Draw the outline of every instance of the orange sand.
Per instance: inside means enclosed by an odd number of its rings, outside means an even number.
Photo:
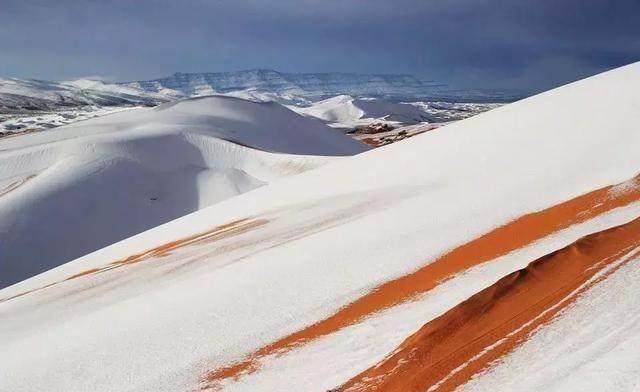
[[[622,184],[602,188],[538,212],[525,215],[478,238],[456,248],[414,272],[383,284],[362,297],[344,307],[332,316],[278,340],[257,350],[241,361],[226,367],[211,370],[203,376],[202,389],[215,388],[219,381],[228,378],[236,379],[245,374],[257,371],[262,357],[272,354],[285,352],[314,339],[330,334],[355,323],[372,314],[411,299],[430,290],[443,281],[471,267],[491,260],[532,243],[555,232],[590,219],[615,208],[624,206],[640,199],[640,185],[639,176]]]
[[[267,219],[240,219],[217,227],[209,231],[165,244],[138,254],[132,255],[124,259],[113,262],[101,268],[94,268],[72,275],[61,281],[53,283],[6,298],[0,299],[0,303],[32,293],[46,289],[66,281],[73,280],[82,277],[89,276],[140,262],[148,259],[161,257],[169,255],[173,251],[184,246],[210,242],[230,237],[241,234],[268,223]]]
[[[490,287],[476,294],[438,318],[427,323],[417,332],[405,340],[391,356],[353,378],[336,391],[452,391],[497,359],[511,351],[537,328],[551,320],[582,293],[628,262],[630,258],[595,279],[588,281],[598,272],[640,246],[640,218],[630,223],[585,237],[570,246],[534,261],[526,268],[506,276]]]

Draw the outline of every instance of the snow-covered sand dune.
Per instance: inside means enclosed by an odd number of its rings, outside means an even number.
[[[184,391],[207,390],[243,391],[410,390],[451,390],[459,386],[469,390],[636,390],[640,367],[633,349],[640,336],[636,321],[640,316],[638,266],[640,199],[640,131],[640,62],[581,81],[397,143],[325,165],[226,200],[93,253],[0,291],[0,389],[16,391],[63,390],[86,391]]]
[[[13,283],[173,219],[283,177],[315,167],[331,159],[323,156],[354,154],[365,150],[364,146],[316,121],[302,117],[275,103],[256,103],[229,97],[211,97],[183,101],[154,108],[120,113],[60,128],[52,131],[0,140],[0,287]]]
[[[334,125],[348,128],[367,124],[374,121],[384,121],[408,123],[416,123],[430,120],[425,112],[414,106],[406,104],[392,103],[374,99],[356,99],[347,95],[340,95],[315,103],[308,107],[299,108],[293,107],[291,108],[297,112],[308,116],[318,118]]]
[[[395,102],[371,98],[357,98],[347,95],[340,95],[304,106],[289,106],[292,110],[309,117],[317,118],[336,128],[351,128],[368,125],[376,122],[380,122],[397,125],[415,124],[423,122],[447,122],[460,120],[500,106],[502,104],[486,103],[460,103],[454,104],[442,102]]]

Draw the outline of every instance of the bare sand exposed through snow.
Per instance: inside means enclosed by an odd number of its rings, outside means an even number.
[[[328,335],[355,323],[372,314],[411,299],[434,288],[443,281],[471,267],[494,259],[572,225],[581,223],[615,208],[622,207],[640,199],[640,181],[636,177],[626,182],[599,189],[541,211],[525,215],[478,238],[456,248],[414,272],[383,284],[329,317],[261,348],[240,362],[213,370],[204,375],[203,389],[214,388],[220,380],[236,377],[259,370],[261,358],[276,353],[281,353],[320,337]]]
[[[507,275],[496,283],[449,310],[443,315],[427,323],[417,332],[405,340],[389,357],[355,377],[342,386],[338,391],[450,391],[465,383],[476,373],[486,368],[494,361],[514,349],[518,344],[527,339],[531,332],[550,321],[585,292],[634,258],[619,259],[632,254],[637,254],[640,243],[640,218],[629,223],[587,236],[567,247],[536,260],[523,269]],[[602,270],[618,261],[622,261],[608,270]]]
[[[138,254],[132,255],[124,259],[113,262],[101,268],[94,268],[74,274],[61,281],[52,283],[39,288],[20,293],[4,299],[0,299],[0,303],[51,287],[63,282],[115,269],[124,266],[137,263],[148,259],[165,256],[169,254],[174,250],[189,245],[193,245],[211,241],[219,240],[241,234],[263,225],[269,221],[265,219],[240,219],[217,227],[209,231],[175,241],[165,244]]]

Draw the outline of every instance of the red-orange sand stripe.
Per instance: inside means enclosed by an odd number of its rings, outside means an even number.
[[[508,275],[491,286],[451,309],[443,315],[427,323],[417,332],[405,340],[391,356],[353,378],[335,391],[345,392],[366,391],[403,392],[414,391],[452,391],[469,380],[473,375],[488,367],[492,362],[510,352],[536,329],[550,321],[581,294],[633,259],[629,258],[597,278],[590,281],[596,274],[640,246],[640,218],[630,223],[588,236],[563,249],[530,263],[526,268]]]
[[[581,223],[613,209],[627,205],[640,199],[640,182],[637,177],[615,187],[609,186],[599,189],[541,211],[525,215],[478,238],[456,248],[414,272],[383,284],[372,291],[341,309],[333,315],[327,318],[278,340],[257,350],[241,361],[225,367],[214,369],[203,375],[202,389],[215,389],[221,380],[229,378],[236,379],[245,374],[259,370],[261,357],[276,353],[282,353],[307,342],[330,334],[355,323],[372,314],[401,303],[432,289],[441,282],[471,267],[491,260],[532,243],[551,234],[575,224]]]

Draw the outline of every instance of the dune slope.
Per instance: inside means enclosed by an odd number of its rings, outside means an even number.
[[[0,141],[0,287],[13,283],[163,223],[291,174],[298,173],[331,160],[328,156],[353,154],[365,150],[364,146],[315,121],[304,118],[277,104],[264,104],[226,97],[211,97],[184,101],[155,108],[124,112],[41,133],[20,136]]]

